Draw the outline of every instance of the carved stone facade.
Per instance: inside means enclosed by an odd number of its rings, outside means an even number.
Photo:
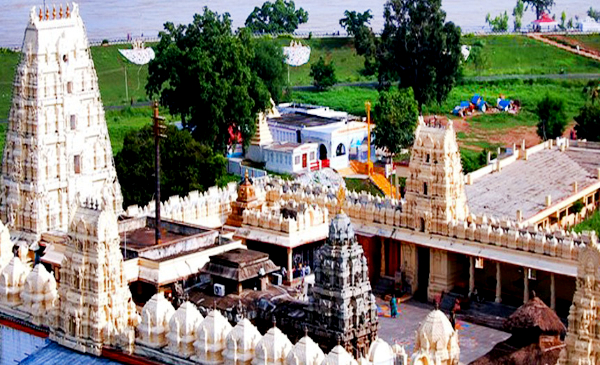
[[[368,275],[367,261],[364,255],[362,246],[357,242],[350,219],[345,213],[339,213],[331,222],[329,229],[329,236],[325,244],[317,253],[315,273],[315,283],[312,293],[312,300],[309,309],[308,324],[311,328],[311,333],[323,343],[335,344],[339,339],[342,346],[358,357],[367,353],[371,343],[377,338],[378,322],[375,299],[371,291],[371,287]]]
[[[599,311],[600,305],[600,246],[593,241],[581,251],[578,269],[578,275],[576,285],[576,289],[568,318],[568,331],[565,340],[566,347],[561,353],[559,364],[564,365],[600,364],[600,330],[599,323],[600,315]]]
[[[44,18],[35,13],[35,7],[31,12],[28,26],[25,33],[21,61],[17,69],[2,164],[0,200],[0,219],[16,233],[31,243],[38,240],[42,232],[53,230],[66,231],[82,196],[100,196],[105,205],[118,212],[122,210],[122,197],[113,162],[112,152],[98,86],[97,77],[91,57],[87,37],[77,4],[73,4],[70,10]]]
[[[441,226],[447,226],[451,220],[465,220],[468,212],[460,155],[451,121],[446,128],[428,127],[421,120],[416,131],[409,168],[410,174],[406,182],[406,191],[405,196],[406,202],[403,206],[402,215],[406,217],[406,224],[411,228],[425,232],[439,232]]]
[[[429,313],[422,323],[417,331],[414,350],[412,357],[412,364],[417,365],[426,364],[449,365],[458,365],[460,352],[458,340],[458,333],[452,326],[450,322],[444,313],[436,309]]]
[[[135,337],[135,327],[140,321],[124,274],[117,219],[112,210],[102,210],[98,203],[87,202],[77,209],[69,230],[66,250],[60,271],[61,283],[59,289],[60,305],[56,328],[50,333],[50,338],[65,346],[84,352],[100,355],[104,345],[113,346],[131,352]]]

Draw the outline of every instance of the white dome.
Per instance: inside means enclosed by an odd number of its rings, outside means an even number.
[[[57,287],[56,281],[53,275],[46,270],[45,266],[41,264],[37,264],[34,268],[29,274],[26,278],[24,292],[37,293],[45,293],[47,296],[43,299],[52,299],[48,296],[52,296],[52,292],[55,292]]]
[[[340,345],[336,345],[331,351],[325,358],[322,365],[358,365],[358,362]]]
[[[205,319],[201,322],[197,328],[197,337],[200,343],[206,341],[207,344],[212,344],[224,342],[227,336],[232,329],[232,327],[224,316],[217,309],[210,311]]]
[[[169,322],[169,333],[177,334],[181,337],[186,336],[193,336],[197,328],[204,318],[193,304],[186,300],[177,310]]]
[[[3,286],[10,287],[21,286],[24,284],[26,277],[29,272],[28,268],[23,264],[19,257],[15,256],[10,261],[8,265],[2,270],[1,274],[0,287]]]
[[[325,357],[324,353],[314,341],[306,335],[298,341],[294,346],[291,351],[286,358],[286,364],[291,365],[320,365],[323,361]]]
[[[151,298],[144,306],[142,310],[142,321],[140,326],[144,326],[144,325],[152,327],[160,325],[161,326],[167,327],[171,318],[174,314],[175,310],[171,303],[165,298],[163,292],[153,295]]]
[[[434,310],[429,313],[420,326],[417,332],[419,339],[427,339],[428,342],[431,349],[436,348],[436,344],[440,343],[448,343],[454,332],[454,330],[449,320],[443,312],[439,310]]]
[[[458,361],[460,350],[458,344],[458,336],[445,314],[439,310],[432,310],[427,316],[417,331],[417,336],[415,346],[414,353],[420,352],[428,352],[430,357],[438,359],[443,362],[450,362]]]
[[[368,354],[368,359],[371,363],[376,364],[388,364],[393,365],[394,363],[395,355],[391,346],[385,341],[378,337],[377,340],[371,344]]]
[[[285,360],[288,354],[292,349],[292,344],[288,337],[284,334],[276,327],[272,327],[258,343],[255,349],[255,357],[252,362],[252,364],[256,365],[268,363],[284,363]]]
[[[239,322],[237,324],[227,336],[226,341],[226,348],[223,353],[224,357],[231,360],[243,361],[247,361],[253,358],[256,346],[261,339],[261,335],[258,330],[248,319],[244,318]]]

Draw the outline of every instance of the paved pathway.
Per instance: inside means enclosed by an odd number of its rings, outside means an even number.
[[[397,318],[389,318],[389,306],[382,300],[378,298],[377,300],[379,311],[380,328],[379,336],[386,341],[391,344],[397,343],[403,346],[409,356],[413,353],[416,331],[423,320],[433,308],[432,306],[416,302],[410,301],[399,305],[399,314]],[[491,350],[496,343],[501,342],[510,337],[510,334],[489,328],[458,320],[457,325],[459,334],[460,356],[460,363],[467,364],[484,355]]]

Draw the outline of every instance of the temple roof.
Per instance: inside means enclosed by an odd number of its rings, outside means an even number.
[[[214,276],[240,282],[266,275],[267,275],[280,269],[274,264],[269,258],[268,254],[256,251],[244,249],[235,249],[210,257],[210,261],[203,269],[204,272]]]
[[[594,151],[579,149],[575,151],[568,150],[564,152],[556,149],[545,149],[529,155],[527,160],[518,160],[506,166],[499,172],[494,172],[475,179],[472,185],[465,185],[470,211],[477,215],[484,215],[500,218],[514,218],[518,209],[522,211],[523,219],[528,219],[546,208],[546,196],[550,194],[552,202],[558,202],[569,197],[573,194],[573,183],[577,181],[579,190],[597,181],[597,172],[593,173],[593,167],[600,167],[599,160],[600,154]]]
[[[516,333],[525,330],[538,330],[543,333],[556,334],[562,334],[566,332],[566,328],[557,315],[554,310],[550,309],[539,297],[534,297],[517,309],[504,323],[504,328],[511,333]]]

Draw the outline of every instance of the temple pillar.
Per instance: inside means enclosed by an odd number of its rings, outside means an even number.
[[[524,266],[524,292],[523,296],[524,296],[523,302],[524,304],[529,301],[529,285],[528,272],[528,268],[525,268]]]
[[[413,294],[418,286],[417,279],[417,265],[416,246],[413,244],[405,242],[401,242],[401,249],[402,253],[401,256],[403,260],[401,269],[405,278],[406,284],[410,286],[410,293]]]
[[[287,248],[287,279],[289,283],[292,283],[293,277],[293,261],[292,248]]]
[[[444,250],[431,249],[430,254],[430,269],[428,291],[428,300],[433,301],[439,298],[442,293],[448,293],[453,289],[456,282],[460,278],[461,268],[457,263],[458,262],[457,255]]]
[[[386,261],[385,244],[385,240],[382,236],[380,239],[381,245],[381,256],[380,275],[381,277],[385,276],[386,270]]]
[[[495,302],[497,303],[501,303],[502,299],[501,298],[501,266],[500,262],[496,262],[496,285]]]
[[[555,277],[554,273],[551,273],[550,276],[550,292],[551,296],[550,301],[550,308],[554,310],[556,309],[556,298],[555,281]]]
[[[469,257],[470,264],[469,271],[469,297],[471,296],[474,291],[475,287],[475,259],[472,255],[471,257]]]

